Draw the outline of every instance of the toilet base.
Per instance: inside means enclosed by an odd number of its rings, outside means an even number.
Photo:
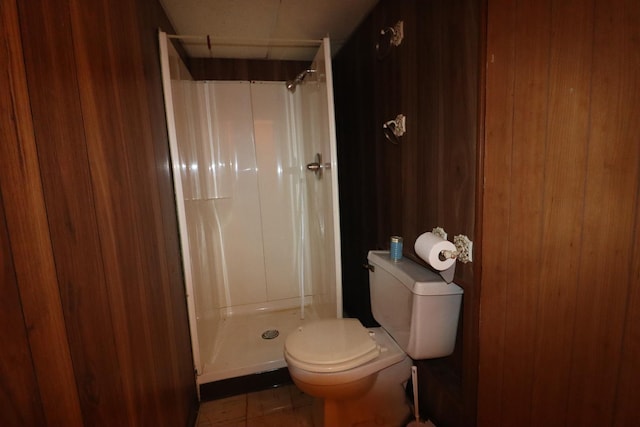
[[[412,360],[406,356],[402,361],[379,372],[374,384],[365,394],[356,398],[347,400],[317,399],[314,409],[314,425],[329,427],[362,427],[366,426],[397,427],[403,424],[411,414],[410,409],[405,393],[404,386],[411,374]]]

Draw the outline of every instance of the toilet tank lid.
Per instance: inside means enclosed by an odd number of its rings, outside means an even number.
[[[463,293],[463,289],[455,283],[446,283],[440,275],[417,263],[407,258],[403,258],[398,261],[392,261],[389,255],[389,251],[369,251],[368,256],[369,263],[386,271],[400,281],[413,293],[417,295],[454,295]]]

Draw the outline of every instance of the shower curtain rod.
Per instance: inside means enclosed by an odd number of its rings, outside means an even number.
[[[167,35],[168,38],[182,40],[204,40],[210,48],[214,45],[221,46],[263,46],[270,47],[274,46],[291,47],[299,47],[318,46],[322,44],[322,40],[310,39],[252,39],[230,38],[213,38],[208,35]]]

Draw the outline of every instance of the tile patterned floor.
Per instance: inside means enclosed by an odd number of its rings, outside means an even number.
[[[314,398],[306,395],[292,385],[267,390],[201,403],[196,427],[315,427],[312,420],[312,405]]]

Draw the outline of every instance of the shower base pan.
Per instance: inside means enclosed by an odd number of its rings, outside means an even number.
[[[198,385],[212,382],[271,371],[286,367],[283,352],[285,338],[301,324],[317,319],[312,310],[305,310],[305,319],[300,319],[300,308],[242,314],[236,314],[224,319],[218,332],[218,338],[212,349],[210,354],[202,354],[205,361],[203,372],[198,378]]]

